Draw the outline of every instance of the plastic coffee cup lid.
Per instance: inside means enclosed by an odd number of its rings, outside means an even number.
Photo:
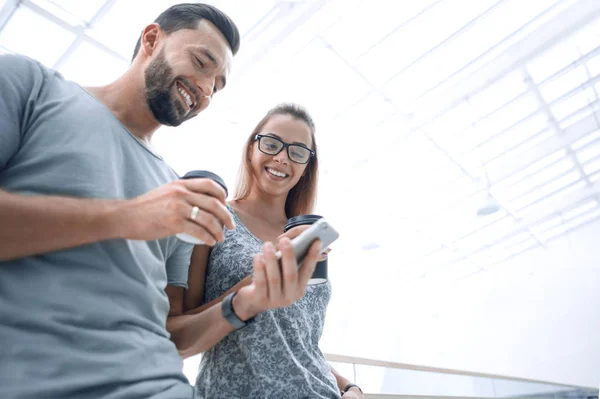
[[[228,190],[226,185],[224,181],[221,177],[216,174],[209,171],[199,170],[194,170],[196,171],[191,171],[185,174],[181,179],[205,178],[208,178],[214,181],[223,187],[226,192],[226,195],[228,195]]]
[[[309,214],[301,215],[290,218],[284,228],[284,232],[285,232],[295,227],[302,225],[311,225],[323,217],[319,215]]]

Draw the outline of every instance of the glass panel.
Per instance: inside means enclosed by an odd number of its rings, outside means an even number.
[[[354,365],[350,363],[345,363],[335,362],[329,361],[328,363],[341,375],[347,378],[351,381],[355,381],[356,380],[354,370]]]
[[[523,233],[517,236],[518,242],[512,242],[508,243],[502,242],[479,255],[482,261],[489,265],[492,265],[506,260],[513,256],[538,246],[538,242],[528,233]]]
[[[460,61],[459,66],[464,66],[467,61],[471,61],[477,56],[484,58],[491,53],[497,54],[511,44],[523,37],[545,21],[550,16],[539,17],[540,14],[561,1],[553,0],[532,2],[506,1],[498,2],[495,7],[477,21],[474,26],[443,49],[443,57],[438,57],[437,64],[445,69]],[[551,15],[560,10],[552,10],[555,12],[547,12]],[[515,33],[522,29],[524,32]],[[554,7],[558,9],[563,7]]]
[[[544,212],[555,209],[555,202],[562,198],[564,198],[570,194],[574,193],[579,191],[586,186],[587,182],[579,180],[574,183],[565,186],[565,188],[558,191],[550,194],[541,200],[534,203],[526,206],[518,211],[518,216],[525,217],[529,214],[534,213],[540,209],[547,209]],[[575,171],[573,174],[569,179],[575,179]]]
[[[462,375],[382,367],[357,364],[356,369],[357,376],[356,383],[361,386],[364,392],[373,394],[402,395],[425,397],[433,396],[452,397],[536,397],[583,399],[597,394],[597,390],[576,389],[553,384],[549,384],[484,377],[478,377]]]
[[[509,127],[526,117],[533,114],[540,106],[536,98],[530,95],[527,95],[520,98],[516,101],[504,107],[480,121],[476,122],[474,126],[480,133],[477,137],[477,144],[482,142]]]
[[[72,26],[80,26],[85,24],[84,20],[76,16],[51,0],[31,0],[32,3],[44,9],[61,20]],[[86,3],[85,1],[80,3]]]
[[[526,178],[513,185],[506,187],[501,191],[496,188],[492,192],[498,192],[499,197],[505,200],[513,200],[537,186],[541,186],[555,178],[562,175],[575,167],[569,159],[564,159],[535,173],[530,175]]]
[[[561,190],[561,188],[565,188],[580,179],[581,177],[578,171],[574,171],[560,177],[530,193],[516,199],[511,202],[511,206],[515,209],[520,210],[537,201],[545,197]]]
[[[591,75],[594,77],[600,74],[600,55],[597,56],[591,59],[586,62],[586,66],[588,69]],[[600,38],[596,44],[600,46]]]
[[[548,123],[547,118],[541,111],[533,116],[518,124],[514,127],[493,137],[474,150],[484,162],[491,160],[524,142],[543,131],[547,126]]]
[[[577,216],[572,218],[565,223],[566,227],[570,230],[581,226],[591,221],[600,217],[600,208],[596,208],[591,211]]]
[[[573,162],[570,158],[566,158],[533,174],[530,177],[532,183],[539,186],[543,185],[550,181],[556,177],[562,175],[568,171],[574,168]]]
[[[600,154],[600,141],[597,141],[590,144],[586,147],[576,152],[577,159],[581,162],[584,163]]]
[[[494,379],[493,381],[494,389],[496,397],[537,397],[557,399],[561,397],[560,393],[566,392],[570,390],[570,388],[547,384],[525,382],[521,381],[514,381],[499,379]],[[571,399],[577,399],[581,397],[573,395]]]
[[[250,31],[280,2],[275,0],[254,0],[250,1],[244,0],[210,0],[202,2],[211,4],[217,7],[224,12],[234,21],[243,39]],[[287,6],[291,8],[296,5],[278,4],[282,9]],[[172,3],[179,3],[179,1],[172,1]]]
[[[563,218],[560,216],[555,216],[541,223],[539,223],[534,226],[530,229],[544,240],[547,238],[545,233],[549,230],[563,223]]]
[[[551,110],[557,121],[560,121],[575,112],[589,105],[596,100],[596,95],[593,89],[589,88],[578,92],[570,97],[551,105]]]
[[[452,152],[461,152],[468,146],[469,136],[475,133],[467,128],[477,119],[476,113],[469,104],[463,101],[457,106],[432,121],[423,128],[438,144]]]
[[[49,2],[56,4],[77,17],[85,21],[90,21],[92,18],[99,10],[104,4],[108,0],[87,0],[83,1],[79,0],[49,0]]]
[[[582,54],[586,54],[599,46],[600,42],[600,18],[596,18],[595,20],[588,24],[584,27],[578,32],[575,37],[575,42]]]
[[[462,29],[462,33],[453,33],[453,37],[442,45],[433,49],[405,72],[407,76],[399,76],[400,83],[396,82],[390,83],[398,87],[403,86],[408,82],[412,82],[428,76],[420,84],[422,91],[431,88],[464,67],[491,47],[511,30],[513,24],[507,24],[507,20],[513,22],[516,18],[504,19],[501,26],[491,26],[490,21],[497,22],[510,8],[515,6],[516,1],[510,0],[499,2],[495,0],[487,0],[467,3],[455,0],[451,2],[458,7],[465,5],[465,9],[455,11],[453,17],[462,20],[462,24],[456,26],[456,31]],[[446,39],[446,37],[439,37],[439,43]],[[471,24],[465,28],[467,23]]]
[[[372,87],[362,79],[342,60],[329,48],[319,41],[315,41],[297,54],[287,67],[288,76],[310,76],[310,80],[285,78],[280,82],[280,86],[283,90],[287,90],[285,97],[289,97],[289,93],[294,93],[294,101],[304,105],[312,111],[314,120],[329,119],[329,115],[335,115],[347,109],[371,93]],[[264,80],[260,84],[264,86]]]
[[[485,246],[488,245],[501,237],[511,233],[517,226],[514,220],[511,216],[505,216],[500,220],[489,225],[459,240],[455,245],[464,253],[472,253],[481,249]],[[506,215],[505,210],[503,215]]]
[[[588,73],[582,65],[573,69],[559,77],[543,84],[540,88],[541,93],[546,102],[550,103],[570,91],[578,87],[588,80]]]
[[[350,107],[342,114],[337,118],[339,122],[346,124],[362,126],[372,131],[375,124],[379,121],[385,120],[394,114],[396,110],[392,104],[382,96],[376,93],[371,93],[367,97],[356,104]]]
[[[348,10],[345,2],[339,2],[338,22],[325,32],[324,36],[330,44],[350,61],[353,61],[360,57],[369,56],[370,50],[377,47],[371,47],[384,37],[434,3],[439,0],[429,0],[414,2],[372,1],[362,1],[358,6]],[[370,20],[378,22],[370,25],[368,29],[356,29],[361,25]]]
[[[589,143],[594,142],[599,139],[600,139],[600,130],[597,130],[579,139],[571,144],[571,148],[576,151],[585,146]]]
[[[525,153],[543,143],[549,139],[555,137],[556,135],[553,130],[547,129],[542,132],[535,135],[521,144],[517,147],[504,155],[512,157],[518,157],[521,153]],[[501,157],[495,158],[497,159]]]
[[[74,81],[84,86],[95,86],[107,84],[113,81],[128,69],[128,63],[111,55],[84,41],[78,47],[66,61],[60,69],[60,71],[66,78]]]
[[[600,170],[600,157],[596,157],[596,158],[589,162],[583,165],[583,169],[585,174],[587,175],[591,175]]]
[[[531,240],[531,234],[528,232],[520,232],[522,233],[517,233],[517,234],[510,237],[508,237],[499,243],[498,242],[498,246],[503,248],[504,249],[508,249],[528,241]]]
[[[596,100],[585,107],[571,114],[565,118],[559,121],[559,125],[561,129],[567,129],[574,124],[580,121],[589,116],[593,113],[596,113],[600,108],[600,101]],[[598,85],[595,90],[598,91],[600,88]]]
[[[36,60],[49,67],[53,67],[56,62],[75,39],[75,35],[66,30],[31,10],[25,7],[19,7],[0,33],[0,45],[11,51],[27,56]],[[44,34],[32,34],[32,26],[37,31]]]
[[[516,98],[526,91],[527,87],[520,73],[512,73],[490,86],[470,97],[468,101],[472,108],[477,111],[478,115],[482,117],[496,110],[510,101]]]
[[[598,202],[595,200],[591,200],[583,203],[567,211],[561,213],[561,219],[567,221],[573,219],[593,209],[598,207]]]
[[[592,181],[590,182],[596,182],[599,178],[600,180],[600,172],[595,172],[595,173],[588,176],[588,180]]]
[[[529,175],[533,174],[554,163],[560,159],[566,156],[567,154],[566,150],[562,149],[551,154],[532,164],[520,172],[518,173],[525,175]]]
[[[380,86],[395,75],[399,71],[406,67],[430,49],[441,42],[455,32],[484,9],[490,0],[474,2],[467,0],[445,0],[440,2],[434,7],[391,35],[370,51],[368,55],[358,60],[357,65],[358,69],[368,77],[376,86]],[[425,72],[419,72],[419,80],[429,75]],[[400,87],[398,94],[405,94]],[[390,58],[390,54],[394,54],[394,58]],[[433,25],[437,29],[430,29]],[[425,89],[424,85],[420,85],[421,88]],[[452,14],[452,18],[447,17]]]
[[[171,5],[178,2],[171,0],[155,0],[145,2],[142,8],[138,2],[128,1],[117,1],[108,13],[91,29],[87,31],[90,36],[98,40],[119,53],[127,59],[131,59],[137,41],[143,29],[154,21],[159,14]]]
[[[410,102],[446,79],[451,74],[457,71],[460,64],[456,61],[465,56],[473,57],[469,50],[461,50],[447,53],[437,58],[438,54],[443,54],[445,47],[439,51],[433,52],[420,62],[390,81],[387,86],[391,97],[401,106],[411,106]],[[549,0],[530,2],[505,0],[488,13],[489,15],[480,19],[480,23],[491,31],[496,28],[507,35],[529,22],[556,1]],[[423,29],[437,34],[440,24],[436,22],[430,24],[423,21]],[[423,35],[431,35],[431,33],[415,32],[415,37],[422,41]],[[493,36],[487,36],[489,41],[487,43],[488,48],[494,45],[495,41]],[[486,20],[496,15],[497,23],[486,24]],[[474,2],[470,2],[464,6],[472,10]],[[470,44],[465,43],[463,47],[470,48]],[[456,7],[463,6],[453,1]],[[445,27],[443,23],[441,27],[442,34]],[[436,29],[429,29],[430,26],[436,26]],[[461,35],[454,40],[461,40]],[[449,21],[454,18],[445,18]],[[453,17],[457,14],[455,10]],[[486,37],[485,33],[480,35]],[[447,45],[452,45],[452,41]]]
[[[559,161],[567,155],[566,150],[559,150],[533,163],[529,166],[506,179],[493,185],[492,190],[495,194],[501,195],[503,191],[520,182],[539,171]]]
[[[600,218],[600,209],[595,209],[591,211],[574,218],[543,233],[544,239],[551,239],[565,233],[566,232],[581,226],[594,220]]]
[[[580,58],[580,53],[572,41],[567,39],[558,43],[547,50],[538,57],[534,59],[527,64],[527,70],[532,77],[535,83],[539,83],[545,80],[552,75],[565,67]]]
[[[99,12],[101,7],[109,0],[87,0],[83,1],[77,0],[29,0],[33,3],[57,16],[63,20],[74,26],[79,25],[83,25],[91,21],[95,15]]]

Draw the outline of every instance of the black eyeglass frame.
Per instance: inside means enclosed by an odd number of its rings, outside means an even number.
[[[262,153],[273,156],[277,155],[286,148],[288,157],[292,162],[299,164],[307,164],[315,156],[315,152],[306,146],[301,144],[289,144],[276,137],[269,135],[258,134],[254,136],[254,141],[258,141],[258,148]],[[264,137],[275,140],[281,143],[282,147],[275,153],[269,153],[262,150],[260,144],[260,140]],[[294,160],[290,154],[289,147],[299,147],[305,149],[309,151],[309,156],[306,162],[302,163]]]

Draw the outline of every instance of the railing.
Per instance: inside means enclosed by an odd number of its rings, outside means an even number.
[[[402,395],[380,394],[365,394],[365,399],[462,399],[461,397],[453,396],[428,396],[406,395]],[[468,397],[468,399],[490,399],[488,398],[482,398]]]
[[[598,399],[598,388],[592,387],[569,385],[546,381],[492,374],[472,372],[384,361],[330,354],[325,354],[326,359],[343,375],[353,379],[365,391],[365,398],[376,399],[387,399],[400,398],[405,399],[484,398],[513,397],[525,398],[580,399]]]

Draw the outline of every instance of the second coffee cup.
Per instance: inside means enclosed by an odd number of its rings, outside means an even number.
[[[311,225],[323,217],[319,215],[309,214],[292,217],[288,220],[284,228],[284,233],[295,227],[303,225]],[[328,269],[327,258],[325,260],[318,262],[316,266],[312,276],[308,283],[309,285],[313,285],[320,284],[327,282],[328,278]]]

